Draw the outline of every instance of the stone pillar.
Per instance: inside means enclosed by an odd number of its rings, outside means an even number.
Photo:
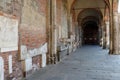
[[[68,30],[68,38],[70,38],[70,34],[71,30],[69,29],[71,29],[71,25],[70,20],[71,18],[69,10],[68,10],[67,14],[68,12],[67,18]]]
[[[57,16],[56,12],[57,8],[56,10],[56,0],[52,0],[52,27],[51,25],[52,31],[52,45],[51,50],[52,48],[52,53],[53,63],[55,64],[57,60],[56,57],[57,59],[57,25],[56,21],[57,17],[56,14]]]
[[[102,39],[103,43],[102,41],[103,44],[102,45],[103,49],[106,49],[106,26],[107,25],[103,24],[102,29]]]
[[[70,54],[73,50],[73,46],[74,36],[72,30],[72,17],[70,15],[70,21],[69,25],[70,23],[69,30],[69,37],[68,35],[69,41],[69,47],[68,54]]]
[[[118,52],[120,55],[120,33],[119,31],[118,34]],[[120,14],[118,14],[118,22],[120,22]],[[120,31],[120,23],[118,23],[118,30]]]
[[[72,16],[69,11],[69,8],[68,10],[68,37],[69,41],[68,50],[68,56],[72,51],[72,42],[71,38],[72,28],[72,17],[70,16]]]
[[[56,14],[57,16],[56,11],[56,0],[48,0],[47,3],[48,1],[47,10],[47,25],[48,39],[48,61],[47,59],[48,62],[46,63],[51,64],[55,64],[57,59],[56,60],[57,56],[57,31],[56,18]]]
[[[79,40],[79,31],[78,22],[76,22],[75,31],[75,33],[76,37],[75,35],[76,39],[76,42],[80,41]]]
[[[114,40],[114,50],[113,54],[119,54],[119,28],[118,15],[117,14],[119,13],[115,12],[117,13],[114,12],[113,17],[114,26],[113,24],[114,36],[114,38],[113,36]]]
[[[100,25],[99,26],[99,45],[102,47],[103,42],[102,37],[102,29]]]
[[[75,51],[77,47],[79,34],[78,31],[78,22],[75,22],[75,28],[73,29],[75,29],[74,33],[75,31],[73,38],[73,51]]]
[[[110,9],[110,13],[109,11],[110,15],[110,47],[109,54],[113,54],[114,50],[114,44],[113,46],[114,42],[114,37],[113,24],[113,0],[111,0]]]
[[[120,41],[118,41],[119,52],[118,50],[119,54],[120,52]],[[118,14],[118,22],[120,22],[120,14]],[[120,30],[120,23],[118,23],[118,30]],[[120,31],[118,35],[118,40],[120,40]]]
[[[52,4],[51,0],[47,0],[47,14],[46,19],[47,25],[46,23],[47,32],[47,36],[48,40],[47,38],[48,42],[47,40],[48,44],[48,49],[47,60],[47,64],[51,64],[52,62],[52,58],[51,55],[52,57],[52,53],[51,46],[52,46],[51,39],[52,35],[50,34],[52,33],[51,29],[52,21],[51,23],[52,19],[52,15],[51,17],[52,11]]]
[[[109,41],[110,39],[109,36],[110,38],[109,33],[110,33],[109,28],[110,24],[109,26],[109,21],[107,21],[106,23],[105,21],[106,27],[106,48],[109,49]]]
[[[117,8],[118,0],[111,0],[110,11],[110,24],[111,22],[110,27],[110,54],[119,54],[119,38],[118,40],[119,34],[118,35],[119,30],[118,25],[119,27],[118,22],[118,15]]]
[[[99,30],[99,35],[100,41],[100,45],[104,50],[105,48],[105,26],[102,21],[102,24],[98,27],[100,27]]]
[[[82,28],[83,27],[79,26],[79,43],[80,43],[79,45],[81,48],[82,44],[82,35],[83,33]]]

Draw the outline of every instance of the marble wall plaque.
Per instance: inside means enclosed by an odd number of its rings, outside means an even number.
[[[0,51],[1,52],[5,52],[13,50],[13,47],[15,49],[19,49],[17,48],[18,46],[18,20],[17,19],[13,19],[8,17],[2,16],[0,16],[0,47],[2,51]],[[12,49],[10,49],[11,47]]]

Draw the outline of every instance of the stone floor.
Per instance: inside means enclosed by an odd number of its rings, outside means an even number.
[[[106,50],[101,49],[99,46],[83,46],[83,47],[79,49],[75,52],[71,54],[61,62],[60,63],[55,65],[51,65],[47,67],[42,69],[39,71],[35,73],[31,76],[26,79],[29,80],[120,80],[120,56],[118,55],[108,55],[108,51]]]

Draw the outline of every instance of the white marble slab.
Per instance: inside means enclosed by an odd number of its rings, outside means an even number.
[[[1,48],[0,52],[6,52],[13,51],[17,51],[18,49],[18,47],[11,47],[7,48]]]
[[[4,53],[5,50],[6,51],[11,50],[7,48],[15,47],[18,47],[18,20],[17,19],[13,19],[8,17],[2,16],[0,16],[0,47]]]
[[[2,57],[0,57],[0,80],[4,80],[4,61]]]
[[[31,58],[38,55],[42,54],[46,54],[47,52],[47,43],[45,43],[45,44],[41,46],[38,48],[37,48],[30,50],[27,49],[27,46],[23,45],[21,45],[21,51],[20,56],[21,54],[21,60],[28,59],[26,58]]]
[[[11,74],[13,70],[12,67],[12,55],[9,55],[8,59],[9,67],[9,74]]]
[[[46,54],[42,54],[42,67],[46,67]]]
[[[26,72],[32,70],[32,58],[29,58],[25,60],[25,70]]]

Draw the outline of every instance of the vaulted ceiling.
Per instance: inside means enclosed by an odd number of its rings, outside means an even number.
[[[79,23],[79,24],[83,24],[88,21],[93,21],[97,23],[95,24],[99,24],[101,21],[103,17],[101,12],[99,10],[91,8],[87,8],[89,9],[85,9],[79,13],[77,20]]]
[[[95,18],[99,20],[102,19],[103,15],[104,16],[106,6],[107,6],[109,1],[107,0],[70,0],[67,2],[72,1],[70,3],[72,7],[71,6],[72,11],[73,9],[75,13],[77,17],[76,16],[76,21],[79,19],[86,19],[84,18],[88,19],[85,17],[91,17]]]
[[[76,0],[75,5],[74,3],[74,7],[75,9],[86,8],[98,8],[102,9],[105,8],[105,4],[106,5],[104,0]]]
[[[109,5],[110,4],[112,0],[67,0],[68,2],[69,9],[72,8],[74,7],[72,6],[77,7],[78,4],[79,6],[83,7],[83,6],[90,7],[104,7],[104,5]],[[74,6],[75,4],[76,6]],[[79,8],[80,8],[81,7],[79,7]],[[77,5],[76,5],[76,4],[77,4]]]

